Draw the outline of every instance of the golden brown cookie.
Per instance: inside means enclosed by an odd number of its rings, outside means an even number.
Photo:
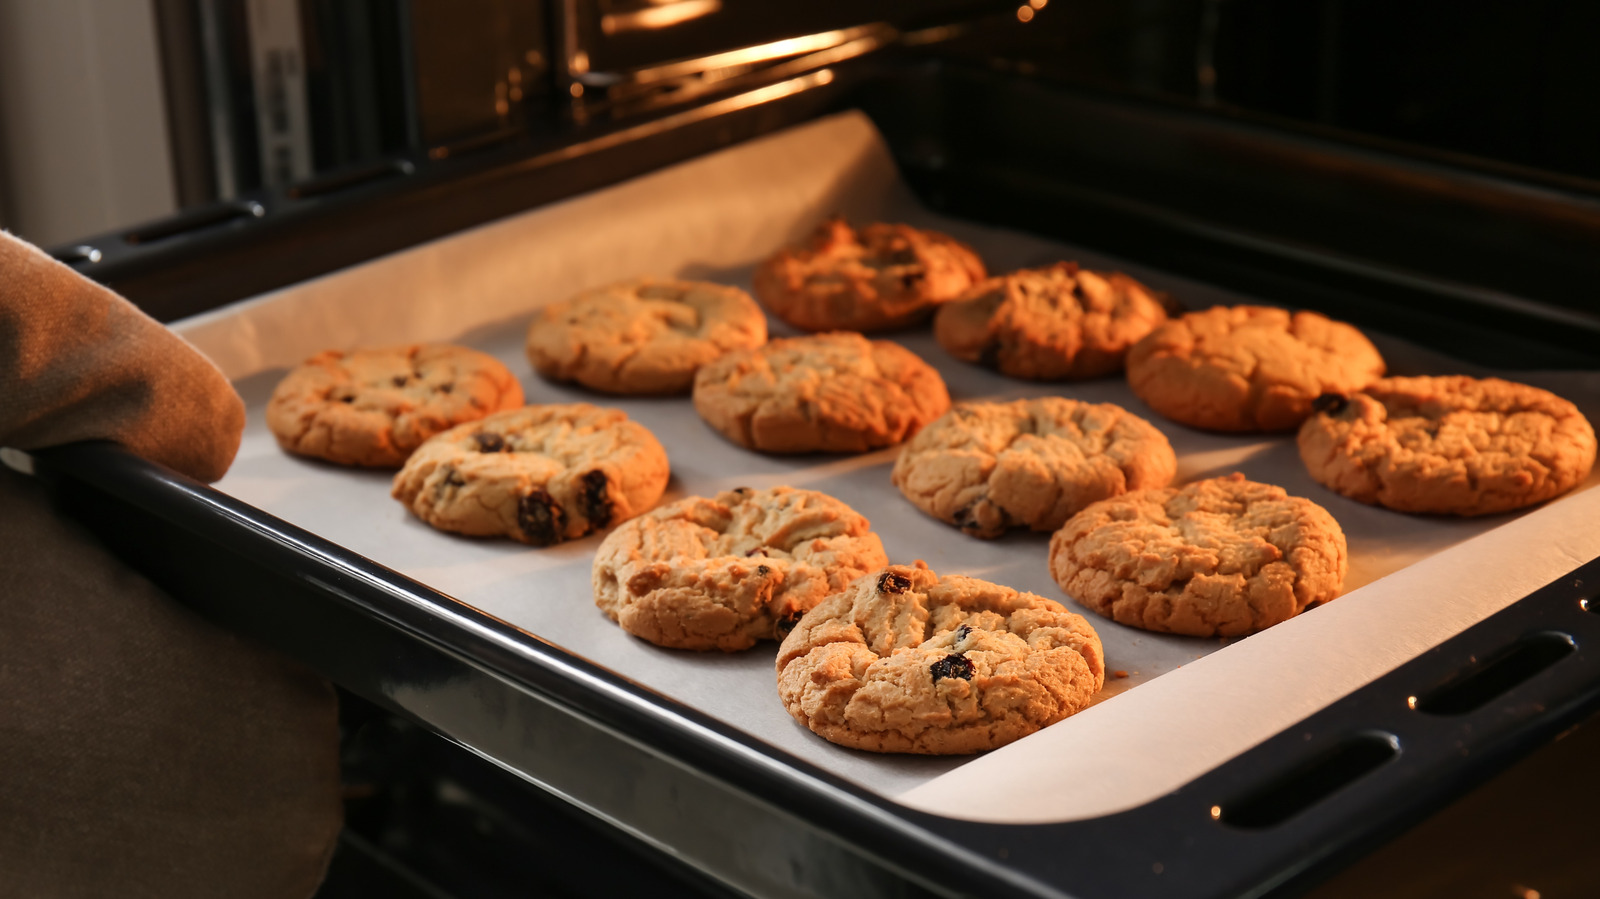
[[[1375,346],[1355,328],[1315,313],[1254,306],[1235,306],[1192,312],[1159,326],[1130,350],[1127,359],[1128,380],[1135,393],[1159,414],[1186,425],[1217,431],[1282,431],[1297,427],[1310,413],[1312,400],[1325,393],[1354,392],[1384,374],[1385,365]]]
[[[815,491],[779,487],[762,490],[746,488],[723,492],[714,498],[692,497],[655,510],[620,527],[603,542],[595,558],[592,577],[596,604],[627,631],[658,645],[682,649],[735,651],[745,649],[762,639],[782,639],[805,612],[867,571],[887,563],[881,542],[865,518],[839,500]]]
[[[454,428],[431,439],[413,454],[393,480],[392,495],[428,524],[438,529],[473,536],[507,536],[539,547],[569,540],[637,516],[657,503],[670,476],[667,454],[651,432],[619,411],[585,404],[527,406]]]
[[[977,537],[994,538],[1015,526],[1054,531],[1087,504],[1132,490],[1167,486],[1176,472],[1176,457],[1166,437],[1149,423],[1114,404],[1093,404],[1054,396],[1008,402],[962,402],[910,439],[893,468],[892,481],[920,509]]]
[[[985,277],[984,264],[969,247],[946,235],[901,224],[873,223],[857,231],[836,217],[820,224],[805,244],[782,249],[758,268],[753,281],[756,295],[770,312],[789,324],[808,331],[850,330],[871,331],[902,327],[922,319],[936,305],[954,298]]]
[[[1103,273],[1080,269],[1074,262],[1060,262],[1048,267],[1022,270],[986,280],[953,301],[940,306],[935,318],[935,335],[940,345],[957,358],[994,367],[1011,377],[1039,380],[1085,379],[1120,371],[1129,348],[1168,317],[1159,297],[1135,279],[1119,272]]]
[[[767,339],[765,315],[747,293],[735,287],[704,282],[644,278],[586,291],[536,312],[525,341],[528,358],[539,374],[555,380],[576,382],[595,390],[631,395],[688,393],[698,368],[730,350],[761,346]]]
[[[377,349],[321,352],[292,370],[277,386],[266,407],[266,423],[284,450],[341,464],[372,467],[397,467],[428,438],[453,426],[523,404],[523,389],[508,368],[492,357],[464,347],[441,344],[423,344]]]
[[[1573,404],[1543,389],[1497,379],[1448,376],[1385,378],[1350,396],[1331,394],[1321,397],[1297,436],[1301,457],[1316,481],[1347,497],[1405,512],[1474,515],[1502,512],[1538,503],[1570,490],[1587,478],[1596,456],[1596,438],[1590,423]]]
[[[1063,590],[1082,605],[1120,623],[1154,631],[1201,636],[1235,636],[1261,630],[1338,596],[1349,564],[1346,542],[1340,526],[1326,510],[1307,499],[1289,496],[1282,488],[1250,481],[1239,474],[1199,481],[1181,488],[1135,491],[1091,505],[1070,519],[1050,540],[1050,570]]]
[[[869,574],[808,612],[780,647],[777,662],[779,696],[794,719],[836,744],[872,751],[935,754],[973,753],[999,747],[1081,711],[1104,684],[1105,664],[1102,643],[1086,619],[1052,600],[973,578],[935,575],[919,562],[917,566],[892,566]]]
[[[940,374],[907,349],[888,341],[870,341],[855,333],[835,333],[772,341],[759,349],[732,352],[703,367],[696,377],[693,399],[700,416],[732,441],[751,449],[774,453],[825,452],[862,452],[899,443],[950,408],[948,393]]]

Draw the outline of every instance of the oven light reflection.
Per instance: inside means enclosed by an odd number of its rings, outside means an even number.
[[[625,13],[605,14],[601,20],[601,30],[608,35],[631,31],[654,30],[666,28],[717,12],[722,6],[721,0],[677,0],[673,2],[660,3],[641,9]]]

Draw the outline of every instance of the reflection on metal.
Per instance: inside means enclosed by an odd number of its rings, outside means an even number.
[[[603,15],[600,23],[602,31],[608,35],[626,32],[664,29],[717,12],[723,6],[720,0],[652,0],[650,5],[640,9]]]
[[[646,85],[666,82],[723,70],[747,70],[756,65],[829,49],[876,34],[894,33],[890,25],[876,24],[831,31],[781,40],[706,56],[622,72],[579,72],[574,64],[574,74],[590,87],[607,87],[618,84]]]
[[[522,170],[542,168],[558,162],[581,157],[614,147],[651,137],[744,109],[772,102],[832,83],[835,77],[831,70],[823,69],[802,76],[736,95],[585,141],[576,143],[524,160],[515,168]]]
[[[885,24],[872,24],[785,40],[627,72],[592,72],[575,76],[570,88],[574,98],[585,98],[575,105],[575,115],[581,120],[598,114],[618,119],[702,99],[715,93],[748,86],[750,81],[771,82],[791,78],[871,52],[896,41],[899,32]]]
[[[957,23],[948,25],[937,26],[920,29],[902,34],[899,39],[900,44],[904,46],[919,46],[937,43],[953,39],[971,30],[971,26],[965,23]]]

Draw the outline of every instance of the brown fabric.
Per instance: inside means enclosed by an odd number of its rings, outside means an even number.
[[[26,450],[93,438],[116,440],[140,455],[207,482],[221,478],[237,451],[244,422],[243,403],[215,367],[185,342],[109,290],[82,277],[30,245],[0,231],[0,427],[0,444]]]
[[[331,688],[308,671],[205,623],[114,558],[80,527],[53,514],[38,484],[0,468],[0,740],[0,897],[229,897],[301,899],[316,890],[340,828],[336,709]],[[224,378],[194,350],[120,298],[0,232],[0,447],[37,448],[79,439],[108,438],[198,478],[220,478],[237,450],[243,422],[242,405]]]

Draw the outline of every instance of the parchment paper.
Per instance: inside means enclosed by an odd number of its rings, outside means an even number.
[[[888,481],[896,449],[859,456],[767,457],[732,446],[699,420],[688,398],[618,399],[545,382],[532,374],[521,348],[530,310],[586,287],[649,273],[748,285],[754,264],[834,211],[858,220],[899,220],[944,229],[972,243],[995,272],[1064,259],[1126,270],[1194,307],[1254,300],[1030,236],[941,218],[919,207],[899,181],[881,137],[860,114],[841,114],[565,202],[526,213],[179,323],[176,328],[234,378],[251,412],[242,450],[220,489],[889,797],[926,810],[967,818],[1021,822],[1086,818],[1141,804],[1188,781],[1600,552],[1600,492],[1570,496],[1503,527],[1513,516],[1463,520],[1407,516],[1351,502],[1321,489],[1304,472],[1290,437],[1232,437],[1196,432],[1158,418],[1116,377],[1080,384],[1037,385],[1014,381],[948,357],[925,329],[893,336],[942,371],[954,399],[1055,395],[1118,403],[1150,419],[1167,434],[1179,456],[1178,482],[1237,470],[1323,503],[1348,533],[1352,560],[1344,598],[1256,636],[1235,641],[1164,636],[1130,629],[1089,614],[1104,640],[1112,676],[1096,707],[980,759],[882,756],[835,747],[793,723],[776,698],[772,643],[733,655],[671,652],[631,638],[592,605],[588,572],[600,535],[550,548],[450,536],[421,524],[388,495],[390,473],[353,470],[290,456],[279,450],[261,418],[264,403],[287,367],[322,349],[436,340],[464,343],[498,356],[520,375],[530,403],[590,401],[622,408],[656,433],[672,457],[673,477],[663,501],[739,486],[800,485],[844,498],[872,520],[894,562],[924,559],[938,572],[970,574],[1068,602],[1046,570],[1047,534],[1015,534],[994,542],[973,539],[918,512]],[[1477,372],[1447,358],[1374,334],[1394,373]],[[1591,374],[1522,377],[1577,400],[1593,419],[1600,408],[1600,378]]]

